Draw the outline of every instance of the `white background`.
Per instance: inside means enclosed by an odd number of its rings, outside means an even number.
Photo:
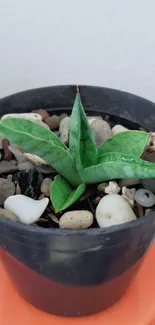
[[[35,87],[58,84],[82,84],[101,85],[121,89],[138,94],[155,101],[155,0],[35,0],[0,0],[0,97],[22,90]]]

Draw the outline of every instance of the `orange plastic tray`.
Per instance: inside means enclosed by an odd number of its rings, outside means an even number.
[[[117,304],[103,312],[92,316],[76,318],[67,318],[49,315],[36,309],[23,300],[15,290],[6,273],[2,265],[0,263],[0,325],[35,325],[33,324],[42,325],[64,325],[116,325],[155,325],[155,245],[154,243],[148,252],[141,268],[135,280],[131,285],[126,294]]]

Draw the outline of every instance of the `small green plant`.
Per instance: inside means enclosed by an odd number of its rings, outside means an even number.
[[[116,134],[106,141],[97,149],[95,140],[88,122],[81,100],[79,90],[77,92],[71,116],[70,131],[69,148],[67,148],[53,132],[33,122],[27,120],[15,118],[9,118],[5,119],[0,122],[0,130],[8,140],[22,147],[28,152],[35,154],[42,158],[60,174],[56,176],[51,186],[51,200],[56,212],[64,210],[78,200],[86,188],[86,184],[92,184],[114,179],[129,178],[150,178],[155,177],[155,164],[142,160],[140,157],[150,140],[150,134],[139,131],[129,131]]]

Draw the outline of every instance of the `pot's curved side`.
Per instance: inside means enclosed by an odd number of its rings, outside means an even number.
[[[155,214],[153,213],[148,216],[130,223],[105,229],[91,229],[84,231],[71,231],[55,229],[42,229],[36,226],[29,226],[1,218],[0,223],[0,250],[1,258],[16,287],[23,297],[35,306],[45,311],[59,315],[74,316],[86,315],[97,312],[113,304],[124,294],[127,289],[129,284],[138,270],[142,261],[144,255],[154,235],[155,221]],[[97,87],[80,86],[81,94],[85,106],[91,111],[97,113],[103,112],[112,114],[123,117],[129,120],[140,124],[149,129],[153,129],[153,120],[149,117],[154,115],[155,105],[148,101],[133,95],[114,90]],[[34,108],[48,108],[54,111],[60,110],[64,111],[70,109],[74,99],[76,88],[75,86],[64,86],[60,87],[51,87],[27,91],[17,94],[8,97],[0,100],[0,114],[14,111],[29,111]]]
[[[140,125],[147,129],[151,131],[154,129],[155,117],[154,113],[155,109],[155,104],[150,101],[135,95],[126,92],[113,89],[109,88],[102,87],[86,86],[83,85],[79,86],[82,99],[84,107],[91,112],[105,113],[121,117],[127,120]],[[33,110],[31,109],[41,108],[53,111],[71,111],[73,103],[75,98],[76,90],[76,85],[63,85],[61,86],[53,86],[34,89],[24,91],[8,96],[4,98],[0,99],[0,114],[7,113],[15,112],[20,113]]]

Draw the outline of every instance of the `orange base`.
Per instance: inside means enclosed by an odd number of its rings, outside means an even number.
[[[116,305],[101,313],[92,316],[76,318],[67,318],[49,315],[38,310],[24,301],[15,290],[6,273],[2,265],[0,263],[0,325],[10,325],[14,324],[19,325],[55,325],[56,323],[59,325],[87,325],[87,323],[90,325],[114,325],[155,325],[155,243],[149,250],[137,277],[128,290],[126,294]]]

